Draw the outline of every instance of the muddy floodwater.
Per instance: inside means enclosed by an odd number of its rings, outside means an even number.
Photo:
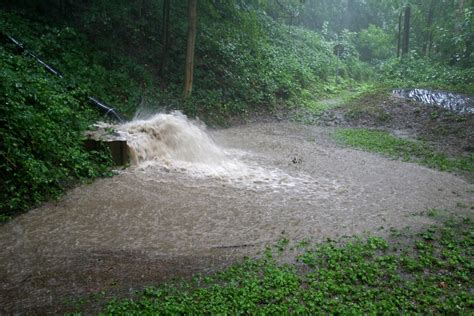
[[[57,202],[48,203],[0,227],[0,309],[4,312],[51,312],[67,298],[105,290],[128,291],[178,276],[187,276],[196,272],[206,273],[227,265],[245,256],[252,256],[284,236],[292,240],[310,239],[315,241],[367,233],[384,235],[389,228],[418,227],[431,224],[431,218],[412,215],[431,208],[442,208],[457,211],[456,205],[474,205],[474,186],[452,174],[435,171],[415,164],[391,160],[378,155],[340,147],[330,137],[331,129],[287,123],[254,124],[226,129],[209,131],[176,113],[118,127],[122,134],[126,133],[133,151],[133,165],[111,178],[102,179],[73,189]]]

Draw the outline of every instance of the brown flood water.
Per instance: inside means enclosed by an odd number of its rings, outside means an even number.
[[[330,138],[331,129],[287,123],[255,124],[208,132],[179,114],[155,116],[152,120],[129,123],[118,128],[135,148],[133,166],[108,179],[100,179],[91,184],[74,188],[56,203],[48,203],[0,227],[0,313],[55,313],[66,298],[104,290],[122,293],[171,278],[219,269],[245,256],[253,256],[282,237],[282,232],[291,240],[311,239],[315,241],[365,233],[385,234],[387,228],[419,227],[431,223],[429,218],[411,215],[429,208],[456,209],[456,204],[474,205],[474,186],[451,174],[435,171],[415,164],[389,160],[378,155],[339,147]]]

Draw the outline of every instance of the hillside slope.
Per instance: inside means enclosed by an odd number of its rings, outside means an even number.
[[[333,44],[314,32],[296,28],[289,28],[274,21],[263,12],[226,6],[216,7],[210,2],[202,2],[196,53],[195,83],[192,97],[184,102],[181,98],[182,76],[184,72],[185,20],[181,17],[185,7],[176,3],[171,11],[173,23],[170,51],[164,67],[160,72],[160,39],[150,26],[160,29],[159,11],[154,11],[144,25],[141,20],[123,20],[124,15],[106,2],[99,9],[94,1],[89,8],[73,12],[76,18],[70,24],[61,19],[53,21],[51,15],[34,16],[28,11],[0,10],[0,31],[18,38],[28,48],[64,74],[63,81],[48,73],[28,55],[18,53],[14,45],[5,40],[0,51],[1,75],[0,110],[3,123],[0,127],[0,134],[5,141],[1,144],[1,214],[10,214],[27,209],[61,192],[65,186],[80,179],[94,177],[103,174],[108,165],[102,156],[85,152],[82,147],[82,131],[101,116],[87,105],[87,95],[93,95],[118,108],[121,113],[131,118],[138,107],[147,107],[155,111],[178,109],[191,116],[197,116],[210,123],[223,123],[227,118],[237,115],[248,115],[258,109],[270,110],[277,104],[293,107],[306,105],[319,96],[367,75],[355,52],[339,58],[333,54]],[[124,16],[132,17],[133,13],[129,12]],[[101,24],[96,18],[102,15]]]

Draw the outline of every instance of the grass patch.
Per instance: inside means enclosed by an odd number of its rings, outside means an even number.
[[[315,87],[301,90],[299,94],[291,98],[288,103],[294,111],[292,119],[298,122],[306,124],[314,124],[326,111],[343,106],[359,99],[375,87],[369,83],[357,83],[353,81],[348,81],[350,82],[328,85],[320,91]]]
[[[372,89],[367,89],[358,94],[354,97],[348,100],[343,105],[346,110],[345,117],[350,120],[357,120],[364,117],[368,118],[372,118],[378,122],[385,122],[390,120],[391,116],[380,106],[387,98],[390,93],[386,87],[374,87],[373,85]]]
[[[396,159],[401,159],[405,161],[410,161],[417,162],[423,165],[445,171],[461,171],[474,172],[474,155],[472,154],[466,157],[461,157],[455,158],[449,157],[445,154],[434,151],[424,142],[399,138],[393,136],[389,133],[384,131],[372,130],[359,128],[351,128],[349,129],[339,129],[334,135],[337,141],[346,145],[363,150],[380,153]]]
[[[260,259],[251,259],[209,277],[197,277],[191,282],[164,285],[157,288],[149,288],[139,293],[132,299],[108,301],[104,311],[110,314],[328,314],[424,313],[462,314],[474,312],[474,299],[472,295],[474,274],[473,256],[474,234],[473,220],[457,218],[430,228],[416,235],[411,234],[408,244],[405,235],[390,242],[380,238],[355,239],[343,244],[330,241],[315,246],[305,242],[299,244],[300,250],[295,264],[279,264],[269,249]],[[287,239],[275,246],[276,254],[286,247]]]

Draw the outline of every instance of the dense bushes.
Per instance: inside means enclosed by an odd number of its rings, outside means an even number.
[[[313,99],[326,92],[326,85],[335,85],[335,76],[339,71],[340,86],[354,79],[367,78],[367,68],[356,58],[342,56],[338,58],[333,51],[335,43],[327,40],[317,33],[296,27],[289,27],[276,22],[260,11],[239,10],[234,8],[218,7],[203,2],[198,30],[196,53],[196,63],[193,95],[191,101],[183,105],[186,113],[203,117],[212,120],[216,117],[248,113],[257,108],[271,108],[275,103],[302,104],[303,92],[311,89]],[[183,70],[181,62],[173,64],[178,76],[170,74],[162,79],[169,84],[165,90],[172,95],[180,94]],[[183,41],[172,49],[172,55],[180,56],[178,60],[184,61],[184,49],[176,50],[176,47],[184,47],[184,36],[175,39],[176,44]]]
[[[389,59],[393,55],[395,50],[392,37],[388,34],[384,32],[384,30],[374,25],[370,25],[367,29],[364,29],[359,32],[355,40],[357,48],[360,53],[361,59],[367,61],[377,61]]]
[[[71,88],[81,88],[85,92],[117,107],[128,116],[133,114],[143,92],[142,86],[152,86],[150,76],[141,66],[117,54],[110,54],[95,47],[86,36],[70,27],[64,26],[54,27],[44,21],[39,22],[17,15],[0,11],[0,30],[5,33],[10,34],[22,41],[26,47],[40,56],[48,63],[60,70],[65,77],[64,82]]]
[[[49,76],[30,59],[14,55],[0,47],[0,59],[2,66],[0,73],[0,145],[0,214],[2,218],[7,214],[33,206],[44,200],[58,195],[64,187],[79,179],[96,177],[106,172],[108,161],[106,154],[96,152],[86,153],[81,145],[83,137],[81,133],[90,121],[92,114],[78,100],[85,95],[82,89],[67,90],[58,80]]]
[[[133,4],[123,1],[115,2],[96,0],[85,4],[70,3],[71,9],[62,17],[52,1],[48,1],[50,9],[42,16],[53,23],[67,25],[52,32],[39,25],[35,25],[36,32],[23,32],[28,39],[33,35],[38,39],[31,47],[37,50],[70,75],[72,79],[92,90],[98,96],[131,114],[143,95],[147,105],[155,108],[168,107],[180,108],[189,115],[198,115],[206,121],[220,121],[227,116],[244,114],[258,107],[269,107],[277,102],[292,100],[297,104],[302,90],[311,89],[316,95],[324,92],[326,83],[332,85],[337,72],[344,79],[337,82],[344,84],[352,79],[368,78],[367,68],[356,58],[337,58],[332,50],[336,42],[325,39],[317,33],[296,27],[292,27],[276,22],[261,10],[237,5],[232,2],[201,1],[199,7],[199,13],[193,97],[185,103],[181,101],[186,41],[186,2],[173,2],[171,6],[170,45],[166,63],[162,66],[161,11],[161,1],[143,1]],[[27,12],[33,9],[27,6]]]
[[[474,68],[464,68],[452,66],[437,62],[431,59],[413,56],[400,59],[390,59],[385,61],[378,66],[378,71],[380,80],[392,86],[403,87],[418,87],[437,88],[454,90],[465,93],[474,94]]]

